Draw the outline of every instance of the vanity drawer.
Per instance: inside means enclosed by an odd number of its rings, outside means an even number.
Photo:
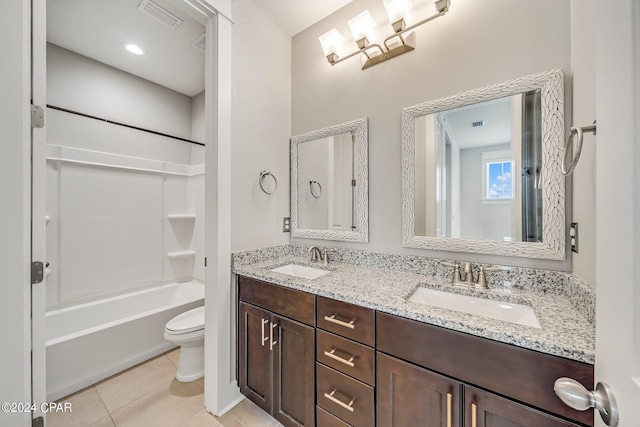
[[[352,427],[342,420],[332,414],[331,414],[318,406],[316,408],[316,418],[317,420],[316,427]]]
[[[370,385],[374,385],[374,362],[375,356],[372,348],[321,330],[317,330],[316,339],[316,360],[335,369]]]
[[[270,311],[300,322],[314,327],[315,295],[253,279],[242,276],[238,276],[238,291],[239,299]]]
[[[317,405],[340,418],[355,427],[370,427],[374,425],[374,388],[325,366],[316,362],[316,379]]]
[[[327,298],[318,296],[317,299],[317,327],[351,339],[370,346],[374,347],[374,336],[375,314],[374,310]]]

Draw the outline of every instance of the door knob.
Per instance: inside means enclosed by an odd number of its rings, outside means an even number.
[[[590,391],[577,381],[570,378],[563,377],[557,379],[554,384],[554,390],[556,394],[566,405],[577,410],[583,411],[593,407],[599,412],[601,417],[606,425],[613,427],[618,426],[619,416],[617,405],[613,394],[609,386],[605,383],[600,382],[596,384],[596,391]]]

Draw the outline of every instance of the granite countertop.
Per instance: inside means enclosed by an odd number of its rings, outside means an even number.
[[[447,280],[420,274],[367,267],[344,263],[331,263],[326,268],[320,264],[312,264],[305,258],[289,255],[258,262],[233,266],[233,273],[273,283],[287,287],[359,305],[380,311],[517,346],[590,364],[595,362],[595,324],[589,322],[570,302],[568,297],[557,292],[502,286],[495,286],[488,290],[478,290],[451,286]],[[531,306],[534,310],[541,328],[534,328],[417,303],[406,301],[418,286],[422,286],[451,292]],[[291,263],[310,266],[328,270],[332,272],[313,280],[299,278],[269,271],[273,269]]]

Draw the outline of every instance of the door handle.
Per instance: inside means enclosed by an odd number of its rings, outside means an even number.
[[[337,348],[333,347],[331,351],[324,351],[324,355],[340,362],[350,367],[355,367],[355,363],[353,361],[356,357],[352,355],[351,354],[349,359],[345,359],[335,354]]]
[[[332,314],[331,316],[324,316],[324,320],[350,329],[355,329],[355,319],[348,322],[343,321],[336,318],[336,314]]]
[[[354,411],[353,404],[356,398],[352,398],[349,403],[347,403],[343,402],[335,397],[334,396],[337,390],[338,389],[333,389],[331,392],[327,393],[325,391],[324,396],[325,398],[337,404],[343,408],[353,413]]]
[[[471,423],[472,427],[477,427],[477,405],[474,403],[471,404],[471,410],[472,412],[471,417],[472,415]]]
[[[274,329],[278,327],[278,324],[274,323],[271,323],[270,330],[270,351],[274,350],[273,349],[273,346],[278,343],[278,341],[274,341],[273,337],[273,333]]]
[[[606,383],[598,382],[595,391],[589,391],[579,382],[571,378],[561,377],[556,380],[554,384],[554,390],[557,396],[568,406],[579,411],[583,411],[593,407],[599,412],[601,417],[606,425],[613,427],[618,426],[619,414],[617,404],[611,389]]]
[[[270,320],[261,319],[261,343],[263,347],[265,342],[265,341],[269,339],[269,338],[265,336],[265,326],[269,321]]]

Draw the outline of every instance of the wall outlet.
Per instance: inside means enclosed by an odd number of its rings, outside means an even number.
[[[571,223],[571,226],[569,232],[570,243],[572,252],[578,253],[578,223]]]
[[[290,232],[291,230],[291,222],[290,217],[283,217],[282,226],[282,231],[285,232]]]

